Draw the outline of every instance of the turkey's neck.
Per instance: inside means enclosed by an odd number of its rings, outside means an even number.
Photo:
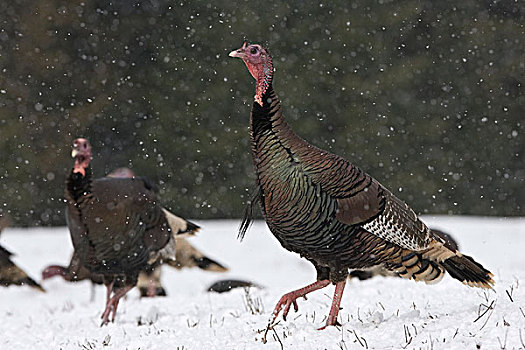
[[[252,106],[250,129],[252,154],[255,168],[258,169],[265,163],[271,163],[274,169],[278,168],[287,169],[290,163],[295,164],[299,162],[298,155],[298,149],[305,145],[305,141],[294,133],[287,123],[283,115],[279,100],[270,83],[268,88],[262,97],[262,107],[256,100]],[[257,170],[259,176],[261,171]]]
[[[82,196],[91,192],[91,188],[92,174],[91,166],[88,166],[85,170],[85,176],[81,176],[81,174],[77,173],[71,172],[66,181],[66,198],[75,202],[77,202]]]

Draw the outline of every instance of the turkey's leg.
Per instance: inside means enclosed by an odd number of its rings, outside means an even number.
[[[147,293],[147,297],[155,297],[156,295],[156,290],[157,288],[155,282],[151,279],[149,279],[148,282]]]
[[[340,308],[340,304],[343,293],[346,283],[346,281],[340,281],[342,282],[337,282],[332,303],[328,318],[325,325],[318,330],[322,330],[329,326],[341,325],[337,322],[337,318]]]
[[[108,304],[110,299],[111,293],[113,289],[114,283],[114,281],[113,280],[110,284],[106,285],[107,290],[106,293],[106,305]]]
[[[263,342],[266,343],[266,337],[269,330],[273,328],[275,321],[284,305],[283,318],[286,322],[286,317],[292,304],[294,305],[294,309],[297,313],[298,307],[296,299],[300,297],[305,297],[306,299],[306,294],[310,293],[323,288],[330,284],[330,281],[326,279],[317,281],[307,286],[283,295],[275,307],[272,316],[273,316],[267,326],[264,336]]]
[[[305,297],[307,294],[322,288],[326,287],[331,282],[328,280],[320,280],[322,281],[317,281],[307,286],[297,290],[288,293],[282,296],[275,308],[272,314],[273,318],[270,324],[273,324],[275,320],[278,316],[284,305],[283,318],[285,322],[290,308],[293,303],[294,309],[297,313],[298,307],[296,299],[300,297]]]
[[[126,294],[130,290],[135,286],[125,286],[115,289],[112,297],[107,302],[105,310],[101,316],[102,320],[101,326],[109,323],[109,316],[112,312],[112,322],[114,321],[116,313],[120,298]]]

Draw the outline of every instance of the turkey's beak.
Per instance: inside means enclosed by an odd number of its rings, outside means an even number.
[[[242,47],[239,49],[233,51],[229,53],[230,58],[231,57],[242,58],[245,56],[245,50],[247,46],[247,44],[248,43],[244,42]]]
[[[241,51],[241,49],[237,49],[239,50],[235,50],[229,53],[230,58],[231,57],[235,57],[240,58],[244,57],[244,52]]]
[[[72,158],[75,158],[78,154],[79,153],[78,149],[73,149],[71,153]]]

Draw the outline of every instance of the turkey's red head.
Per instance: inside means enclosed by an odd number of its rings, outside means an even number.
[[[262,97],[271,84],[273,75],[273,66],[271,57],[268,51],[258,44],[247,45],[245,41],[242,47],[229,53],[229,56],[240,58],[244,61],[249,71],[256,81],[256,92],[255,99],[262,107]]]
[[[78,138],[73,141],[72,155],[75,159],[74,170],[73,168],[73,173],[79,173],[85,176],[85,169],[89,166],[91,159],[91,147],[88,140],[83,138]]]

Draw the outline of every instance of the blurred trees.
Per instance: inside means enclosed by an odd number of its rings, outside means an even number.
[[[156,0],[142,1],[102,1],[16,0],[0,4],[0,211],[10,211],[17,225],[64,225],[63,183],[72,165],[70,154],[71,141],[79,135],[88,138],[94,146],[94,173],[101,177],[115,167],[126,166],[160,184],[162,201],[175,212],[193,218],[240,217],[254,183],[248,139],[248,119],[254,92],[253,82],[243,64],[226,56],[245,40],[265,44],[273,54],[276,70],[274,86],[282,101],[285,114],[297,133],[316,145],[343,156],[365,169],[420,213],[494,215],[525,215],[524,121],[525,111],[525,6],[522,2],[462,1],[333,1],[323,5],[297,1],[270,3],[217,1],[212,3]]]

